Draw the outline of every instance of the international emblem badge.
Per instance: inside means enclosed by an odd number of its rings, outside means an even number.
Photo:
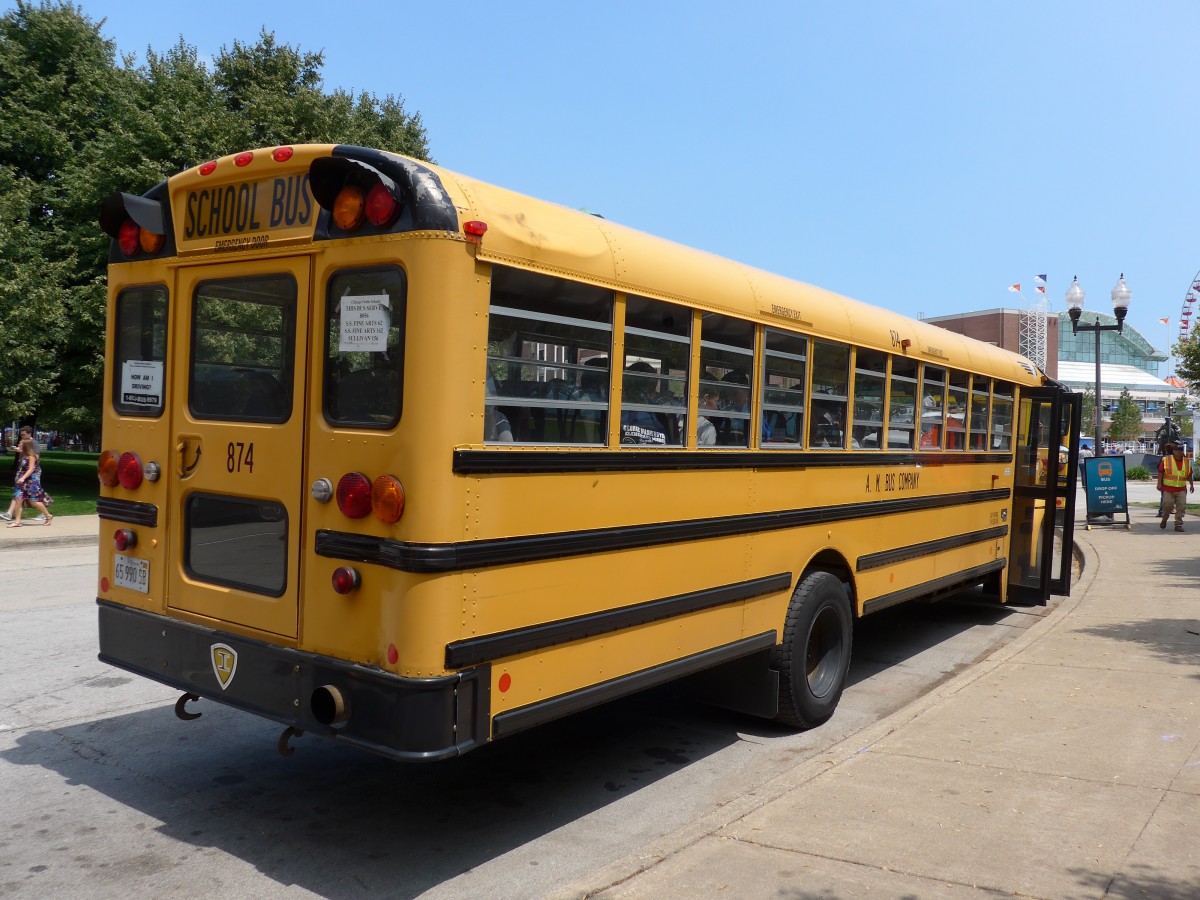
[[[226,689],[233,680],[237,665],[237,652],[227,644],[221,643],[211,645],[211,660],[214,673],[222,690]]]

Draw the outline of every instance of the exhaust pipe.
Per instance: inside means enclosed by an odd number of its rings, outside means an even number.
[[[345,723],[349,718],[350,714],[349,697],[345,695],[339,687],[332,685],[324,685],[314,690],[310,703],[314,718],[323,725],[330,726]]]

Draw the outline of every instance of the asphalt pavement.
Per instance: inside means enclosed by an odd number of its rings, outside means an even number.
[[[1188,516],[1183,534],[1159,528],[1155,510],[1131,505],[1158,502],[1154,484],[1130,483],[1131,522],[1085,528],[1083,491],[1079,492],[1075,541],[1082,572],[1070,598],[1055,600],[1048,614],[993,654],[905,706],[774,779],[553,894],[560,898],[763,897],[821,898],[870,897],[957,898],[1011,896],[1050,898],[1150,897],[1171,900],[1200,897],[1200,592],[1200,517]],[[50,543],[96,542],[100,525],[96,516],[59,517],[52,524],[0,530],[0,552]]]

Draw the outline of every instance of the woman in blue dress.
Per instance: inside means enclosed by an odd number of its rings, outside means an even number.
[[[49,512],[45,504],[46,495],[41,482],[40,457],[31,438],[26,437],[19,444],[20,455],[13,499],[16,503],[14,520],[6,527],[13,528],[22,526],[23,501],[27,501],[44,515],[44,525],[49,526],[54,518]]]

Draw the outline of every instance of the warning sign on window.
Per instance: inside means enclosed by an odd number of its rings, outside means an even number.
[[[390,326],[390,298],[385,294],[364,296],[342,296],[339,313],[340,326],[338,350],[343,351],[385,351],[388,346],[388,334]]]
[[[162,406],[163,378],[163,361],[127,360],[122,367],[121,390],[121,404],[153,408]]]

